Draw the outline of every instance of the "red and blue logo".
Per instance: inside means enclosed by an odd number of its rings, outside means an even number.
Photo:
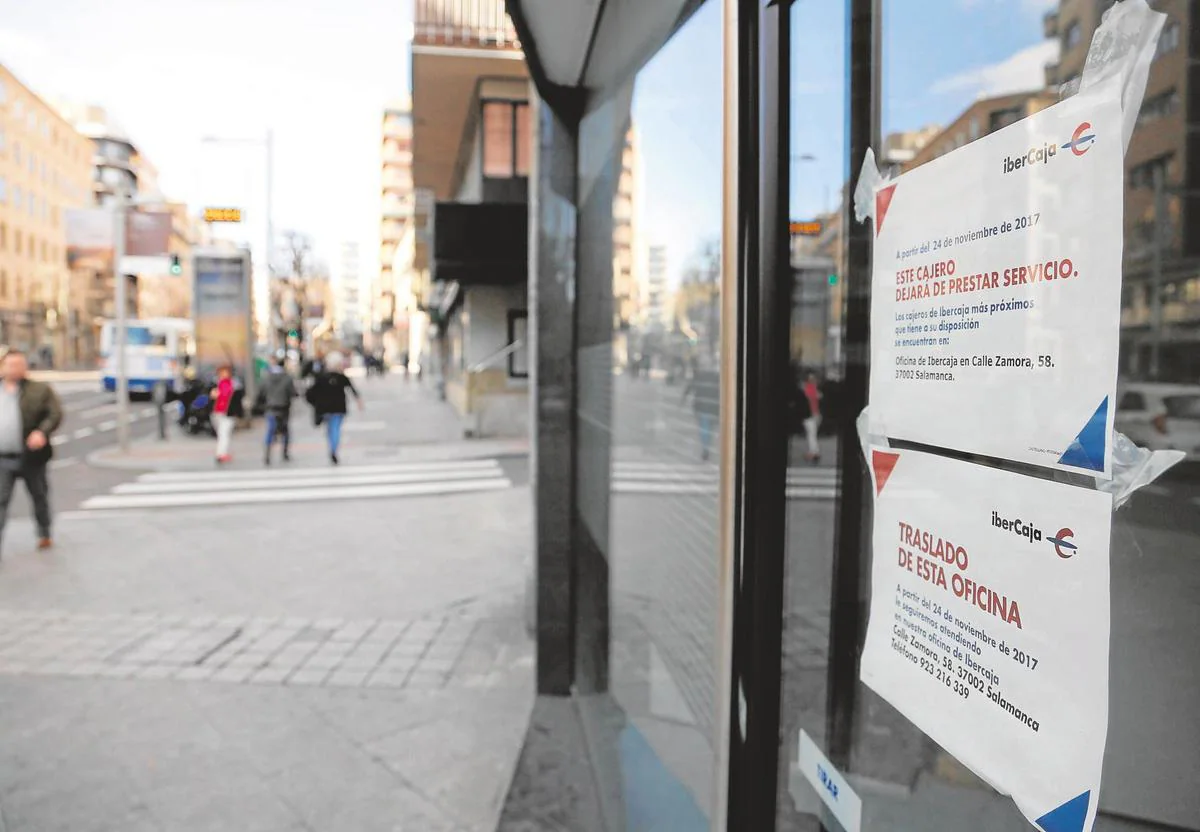
[[[1070,149],[1075,156],[1081,156],[1086,153],[1096,138],[1092,125],[1088,122],[1082,122],[1075,130],[1070,141],[1061,146],[1065,149]]]
[[[1063,528],[1058,531],[1057,535],[1047,538],[1048,542],[1053,544],[1056,554],[1061,558],[1066,559],[1072,557],[1078,548],[1076,544],[1071,541],[1074,536],[1074,531],[1068,528]]]

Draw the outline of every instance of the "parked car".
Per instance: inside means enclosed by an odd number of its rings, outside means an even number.
[[[1129,382],[1119,385],[1115,427],[1136,443],[1152,450],[1185,450],[1189,462],[1200,462],[1200,385]]]

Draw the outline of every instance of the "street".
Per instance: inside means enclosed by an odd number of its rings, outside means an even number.
[[[54,550],[35,552],[31,521],[21,512],[8,523],[0,576],[0,765],[0,831],[111,830],[482,830],[494,828],[532,705],[533,655],[522,621],[524,578],[531,523],[523,442],[464,442],[453,415],[428,387],[394,377],[358,381],[367,409],[348,419],[342,467],[331,467],[305,405],[296,409],[294,463],[263,468],[259,426],[234,438],[234,465],[217,472],[210,438],[155,438],[154,419],[140,418],[130,454],[122,458],[113,447],[111,398],[63,385],[68,418],[53,477],[58,516]]]

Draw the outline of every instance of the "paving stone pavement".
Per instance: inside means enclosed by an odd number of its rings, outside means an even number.
[[[222,617],[191,617],[147,614],[76,615],[55,611],[31,612],[0,610],[0,674],[105,678],[167,679],[277,685],[390,688],[436,690],[448,685],[483,686],[529,652],[525,649],[515,656],[491,636],[503,625],[497,619],[480,618],[465,610],[408,621],[395,620]]]

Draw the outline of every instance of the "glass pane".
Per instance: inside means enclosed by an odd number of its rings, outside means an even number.
[[[505,178],[513,176],[513,108],[510,102],[486,102],[483,106],[483,176]]]
[[[1114,514],[1111,541],[1111,617],[1108,732],[1096,830],[1200,830],[1200,723],[1194,717],[1195,694],[1200,687],[1200,653],[1194,647],[1200,612],[1193,596],[1200,579],[1200,520],[1197,471],[1200,465],[1200,271],[1200,238],[1191,233],[1200,210],[1200,168],[1189,156],[1200,113],[1189,102],[1189,33],[1196,30],[1191,4],[1164,0],[1150,4],[1170,17],[1150,68],[1143,106],[1124,160],[1124,246],[1118,429],[1146,448],[1183,450],[1188,460]],[[799,732],[804,730],[820,750],[829,748],[825,728],[830,715],[846,707],[850,720],[848,758],[838,765],[863,801],[862,830],[942,832],[1031,829],[1011,800],[986,784],[868,687],[858,684],[852,703],[825,700],[829,667],[857,667],[857,655],[830,655],[827,629],[831,618],[857,615],[865,633],[865,596],[830,599],[834,504],[814,504],[790,510],[781,754],[784,777],[780,828],[840,830],[841,826],[823,810],[812,785],[798,772]],[[1051,106],[1080,78],[1094,34],[1111,2],[1064,0],[1012,3],[882,1],[882,86],[875,99],[883,118],[878,158],[893,171],[909,171]],[[845,28],[845,3],[793,6],[793,220],[812,220],[824,158],[805,143],[842,125],[847,91],[839,84]],[[839,158],[837,189],[862,160]],[[794,352],[811,354],[812,343],[793,333]],[[793,249],[811,257],[815,245],[807,240]],[[857,414],[824,415],[846,424]]]
[[[718,505],[717,423],[721,406],[717,357],[720,332],[720,250],[722,211],[722,82],[720,2],[706,3],[635,78],[630,117],[607,126],[612,155],[601,168],[613,195],[603,210],[612,235],[604,268],[612,269],[612,330],[597,356],[611,387],[611,449],[609,538],[611,577],[611,688],[625,718],[619,744],[625,789],[626,828],[700,832],[709,828],[715,760],[713,742],[721,720],[716,712]]]
[[[817,829],[820,801],[799,765],[801,731],[819,748],[827,748],[825,733],[833,537],[836,512],[838,448],[834,434],[840,422],[854,415],[843,413],[840,402],[846,240],[843,225],[843,194],[849,163],[846,147],[847,86],[844,69],[847,61],[847,3],[839,0],[825,3],[799,3],[792,6],[791,195],[793,289],[791,319],[792,384],[789,390],[789,463],[787,481],[787,535],[781,707],[779,829]]]

